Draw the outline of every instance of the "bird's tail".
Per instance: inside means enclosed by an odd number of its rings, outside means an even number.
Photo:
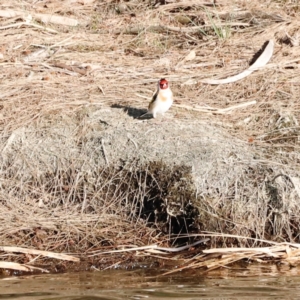
[[[148,112],[142,114],[137,118],[139,119],[148,114],[149,114],[149,111],[146,111]]]

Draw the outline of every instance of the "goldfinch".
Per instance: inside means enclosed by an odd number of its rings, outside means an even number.
[[[164,114],[171,106],[173,102],[173,94],[170,88],[169,89],[169,84],[167,80],[163,78],[158,81],[158,85],[157,89],[153,95],[152,99],[148,107],[148,109],[147,113],[139,117],[141,117],[147,114],[151,113],[153,116],[153,118],[156,118],[157,114],[161,114],[164,115]]]

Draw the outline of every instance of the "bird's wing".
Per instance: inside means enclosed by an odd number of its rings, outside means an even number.
[[[158,94],[158,88],[153,94],[151,101],[149,104],[148,109],[150,109],[154,103],[157,98]]]

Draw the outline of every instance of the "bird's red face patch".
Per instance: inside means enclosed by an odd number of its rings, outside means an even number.
[[[163,80],[162,78],[159,82],[160,89],[167,89],[168,87],[168,81],[167,80],[163,78]]]

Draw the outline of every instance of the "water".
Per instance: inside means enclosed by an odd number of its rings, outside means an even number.
[[[0,299],[37,300],[55,299],[76,300],[111,300],[128,299],[137,300],[141,299],[154,300],[181,299],[185,300],[206,299],[295,299],[300,298],[300,269],[295,268],[290,271],[279,270],[275,267],[260,267],[253,271],[242,269],[229,269],[207,274],[197,271],[192,271],[188,273],[180,273],[170,276],[157,276],[148,270],[122,271],[99,271],[64,274],[38,275],[4,278],[0,279]]]

